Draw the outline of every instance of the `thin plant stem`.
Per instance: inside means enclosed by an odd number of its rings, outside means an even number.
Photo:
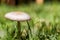
[[[32,34],[29,22],[27,21],[29,33],[31,34],[31,36],[32,38]]]

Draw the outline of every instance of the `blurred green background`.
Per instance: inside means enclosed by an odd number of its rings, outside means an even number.
[[[31,27],[32,33],[31,31],[32,35],[32,38],[30,34],[30,38],[29,36],[30,40],[60,40],[60,3],[55,1],[55,0],[52,2],[47,2],[41,5],[39,4],[38,6],[36,3],[24,4],[16,6],[13,6],[2,3],[0,6],[0,40],[14,40],[14,37],[13,36],[17,35],[16,34],[16,21],[12,21],[5,18],[4,15],[9,12],[16,11],[20,11],[28,13],[31,17],[32,20],[29,21]],[[26,30],[28,26],[27,26],[26,22],[21,22],[22,32],[25,28]],[[15,33],[12,32],[15,31]],[[26,38],[25,40],[27,40]],[[14,34],[15,34],[16,35],[14,35]],[[16,40],[16,39],[15,38],[15,40]]]

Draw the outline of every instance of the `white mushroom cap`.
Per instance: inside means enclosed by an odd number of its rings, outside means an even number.
[[[11,13],[7,13],[5,16],[5,18],[12,20],[19,21],[21,21],[30,20],[30,16],[27,14],[23,12],[9,12]]]

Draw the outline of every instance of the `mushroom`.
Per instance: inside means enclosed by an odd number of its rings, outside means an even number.
[[[17,21],[17,27],[18,31],[17,36],[19,39],[21,35],[21,29],[20,22],[23,21],[27,21],[27,23],[29,27],[28,27],[31,31],[28,21],[29,20],[31,19],[29,15],[23,12],[9,12],[11,13],[7,13],[5,16],[5,18],[9,19],[10,20]]]

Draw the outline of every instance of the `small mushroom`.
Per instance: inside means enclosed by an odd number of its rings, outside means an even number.
[[[5,16],[5,18],[9,19],[10,20],[17,21],[17,25],[18,33],[17,35],[19,39],[21,35],[21,29],[20,22],[23,21],[27,21],[27,23],[29,19],[30,21],[30,16],[27,14],[23,12],[9,12],[11,13],[7,13]]]
[[[11,13],[7,13],[5,16],[5,18],[9,19],[15,21],[13,20],[18,21],[23,21],[30,20],[30,16],[27,14],[23,12],[9,12]]]

